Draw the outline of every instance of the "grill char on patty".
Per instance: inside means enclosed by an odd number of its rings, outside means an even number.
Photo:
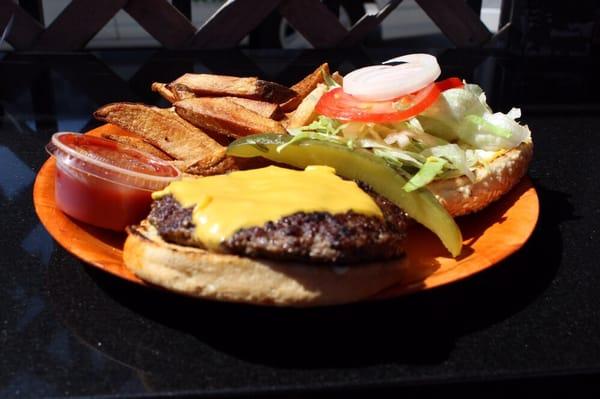
[[[326,212],[317,212],[311,213],[299,212],[268,223],[264,225],[240,229],[220,245],[223,252],[258,258],[301,262],[350,264],[367,261],[386,260],[400,257],[404,252],[403,240],[406,234],[408,218],[405,212],[361,183],[361,188],[372,196],[384,215],[384,220],[350,211],[346,213],[333,215]],[[148,219],[157,229],[162,238],[168,242],[184,245],[203,247],[193,238],[194,227],[192,216],[192,208],[184,208],[171,196],[166,196],[154,202]]]

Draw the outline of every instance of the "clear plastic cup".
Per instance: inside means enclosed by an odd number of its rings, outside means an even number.
[[[169,163],[125,145],[99,137],[67,132],[60,132],[53,135],[46,149],[56,160],[55,197],[57,205],[63,212],[76,219],[92,225],[117,231],[122,231],[129,225],[136,224],[149,214],[152,192],[160,190],[181,175],[180,171]]]

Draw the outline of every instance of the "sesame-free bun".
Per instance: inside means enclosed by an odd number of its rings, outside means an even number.
[[[434,181],[427,186],[452,216],[459,216],[479,211],[505,194],[525,175],[533,153],[533,141],[528,140],[493,160],[490,164],[478,167],[475,171],[475,182],[471,182],[466,176],[449,179]]]
[[[341,304],[361,301],[370,298],[401,281],[405,275],[408,266],[406,257],[397,260],[339,267],[334,266],[271,261],[209,251],[197,248],[168,243],[162,239],[155,228],[146,220],[139,225],[130,227],[123,251],[125,265],[142,280],[175,292],[211,300],[246,303],[258,305],[303,307]],[[533,145],[530,140],[495,159],[485,167],[480,167],[475,171],[476,181],[472,183],[466,176],[433,182],[428,187],[454,217],[478,211],[508,192],[524,175],[532,157]]]
[[[151,224],[145,221],[138,226],[130,226],[124,248],[124,264],[136,275],[147,282],[179,293],[207,299],[261,305],[302,307],[340,304],[360,301],[369,298],[400,281],[404,274],[402,269],[406,267],[405,258],[384,262],[377,262],[340,267],[318,264],[305,264],[289,262],[279,262],[243,257],[235,255],[211,252],[205,250],[165,242]]]

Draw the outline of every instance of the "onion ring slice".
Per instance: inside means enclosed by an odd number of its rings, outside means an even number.
[[[436,58],[428,54],[418,54],[401,56],[385,61],[383,65],[370,66],[358,69],[344,76],[343,88],[344,92],[362,100],[371,101],[384,101],[394,99],[421,90],[436,80],[441,75],[441,70]],[[385,65],[386,63],[403,62],[398,65]]]

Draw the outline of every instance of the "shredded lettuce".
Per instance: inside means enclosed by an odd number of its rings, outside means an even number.
[[[307,139],[311,139],[339,143],[347,145],[351,148],[353,148],[353,140],[345,140],[341,137],[338,134],[343,125],[338,121],[324,116],[320,116],[309,125],[298,128],[288,129],[288,133],[294,137],[288,142],[277,147],[277,151],[280,152],[287,146]]]
[[[289,129],[289,133],[294,136],[291,140],[277,148],[279,152],[289,145],[308,139],[332,142],[345,145],[351,148],[359,148],[368,149],[392,166],[409,180],[420,171],[424,169],[421,175],[406,187],[414,189],[420,187],[419,183],[435,178],[444,178],[457,175],[457,171],[473,179],[473,174],[469,168],[464,150],[456,144],[449,143],[445,140],[425,132],[418,119],[414,118],[402,122],[383,124],[359,122],[353,122],[343,123],[324,116],[319,116],[317,120],[306,126],[299,128]],[[435,171],[435,175],[429,175]]]
[[[458,139],[458,127],[462,120],[468,115],[482,115],[491,111],[485,100],[485,96],[480,87],[476,85],[467,84],[462,88],[449,89],[443,92],[435,103],[417,117],[424,130],[448,141],[454,141]]]
[[[492,124],[490,123],[483,117],[475,115],[467,115],[465,118],[465,122],[468,122],[474,125],[476,129],[485,131],[495,135],[501,137],[508,139],[512,136],[511,131]]]
[[[341,125],[337,133],[346,138],[360,139],[362,142],[375,141],[389,147],[404,149],[411,151],[421,151],[426,148],[433,146],[447,144],[448,142],[440,138],[427,133],[422,128],[416,117],[406,121],[394,123],[387,123],[349,122]]]
[[[340,133],[344,138],[369,139],[381,141],[389,134],[393,133],[394,129],[385,124],[370,123],[362,122],[349,122],[341,126]]]
[[[343,126],[342,123],[334,119],[323,116],[319,116],[315,121],[308,125],[303,127],[289,130],[290,134],[295,135],[294,133],[310,131],[317,132],[324,134],[331,135],[337,135]]]
[[[432,156],[427,158],[425,164],[421,168],[402,188],[407,192],[411,192],[416,190],[425,186],[435,179],[438,174],[443,168],[447,162],[445,159],[434,157]]]
[[[297,143],[304,140],[309,139],[324,141],[333,142],[346,145],[353,150],[354,146],[354,142],[351,140],[344,140],[343,138],[333,135],[312,131],[301,131],[294,135],[292,139],[285,143],[280,145],[276,148],[277,152],[280,152],[289,145]]]
[[[438,158],[442,158],[448,161],[450,165],[459,171],[461,175],[466,175],[473,183],[475,180],[475,174],[470,170],[465,151],[456,144],[448,144],[446,145],[433,147],[426,151],[426,152]],[[448,178],[448,174],[444,177]]]
[[[380,157],[388,160],[392,160],[396,163],[402,165],[406,165],[411,166],[416,168],[420,168],[424,165],[426,161],[426,157],[420,154],[407,151],[398,150],[387,148],[373,148],[374,154]]]
[[[404,190],[411,191],[421,188],[433,180],[451,178],[463,175],[475,182],[474,168],[480,165],[486,165],[500,152],[515,146],[530,136],[529,129],[515,121],[520,117],[520,110],[512,109],[506,114],[491,112],[481,88],[475,85],[465,85],[464,88],[446,90],[433,106],[417,117],[394,123],[350,122],[344,123],[321,115],[309,125],[288,130],[294,137],[288,142],[277,148],[279,152],[287,146],[308,139],[327,141],[345,145],[350,148],[367,149],[386,162],[409,180]]]
[[[459,126],[458,135],[463,142],[467,143],[476,148],[491,151],[495,151],[514,148],[530,137],[531,133],[528,127],[521,125],[507,115],[499,112],[492,114],[489,113],[479,117],[473,115],[466,118]]]
[[[505,115],[509,118],[516,121],[518,119],[521,117],[521,110],[518,108],[511,108],[511,110]]]
[[[478,148],[489,150],[511,149],[529,137],[530,133],[528,128],[515,121],[521,116],[520,110],[512,108],[507,115],[499,112],[493,114],[487,103],[485,95],[479,85],[467,84],[462,88],[451,89],[443,92],[435,103],[417,117],[425,131],[450,141],[461,141]]]

